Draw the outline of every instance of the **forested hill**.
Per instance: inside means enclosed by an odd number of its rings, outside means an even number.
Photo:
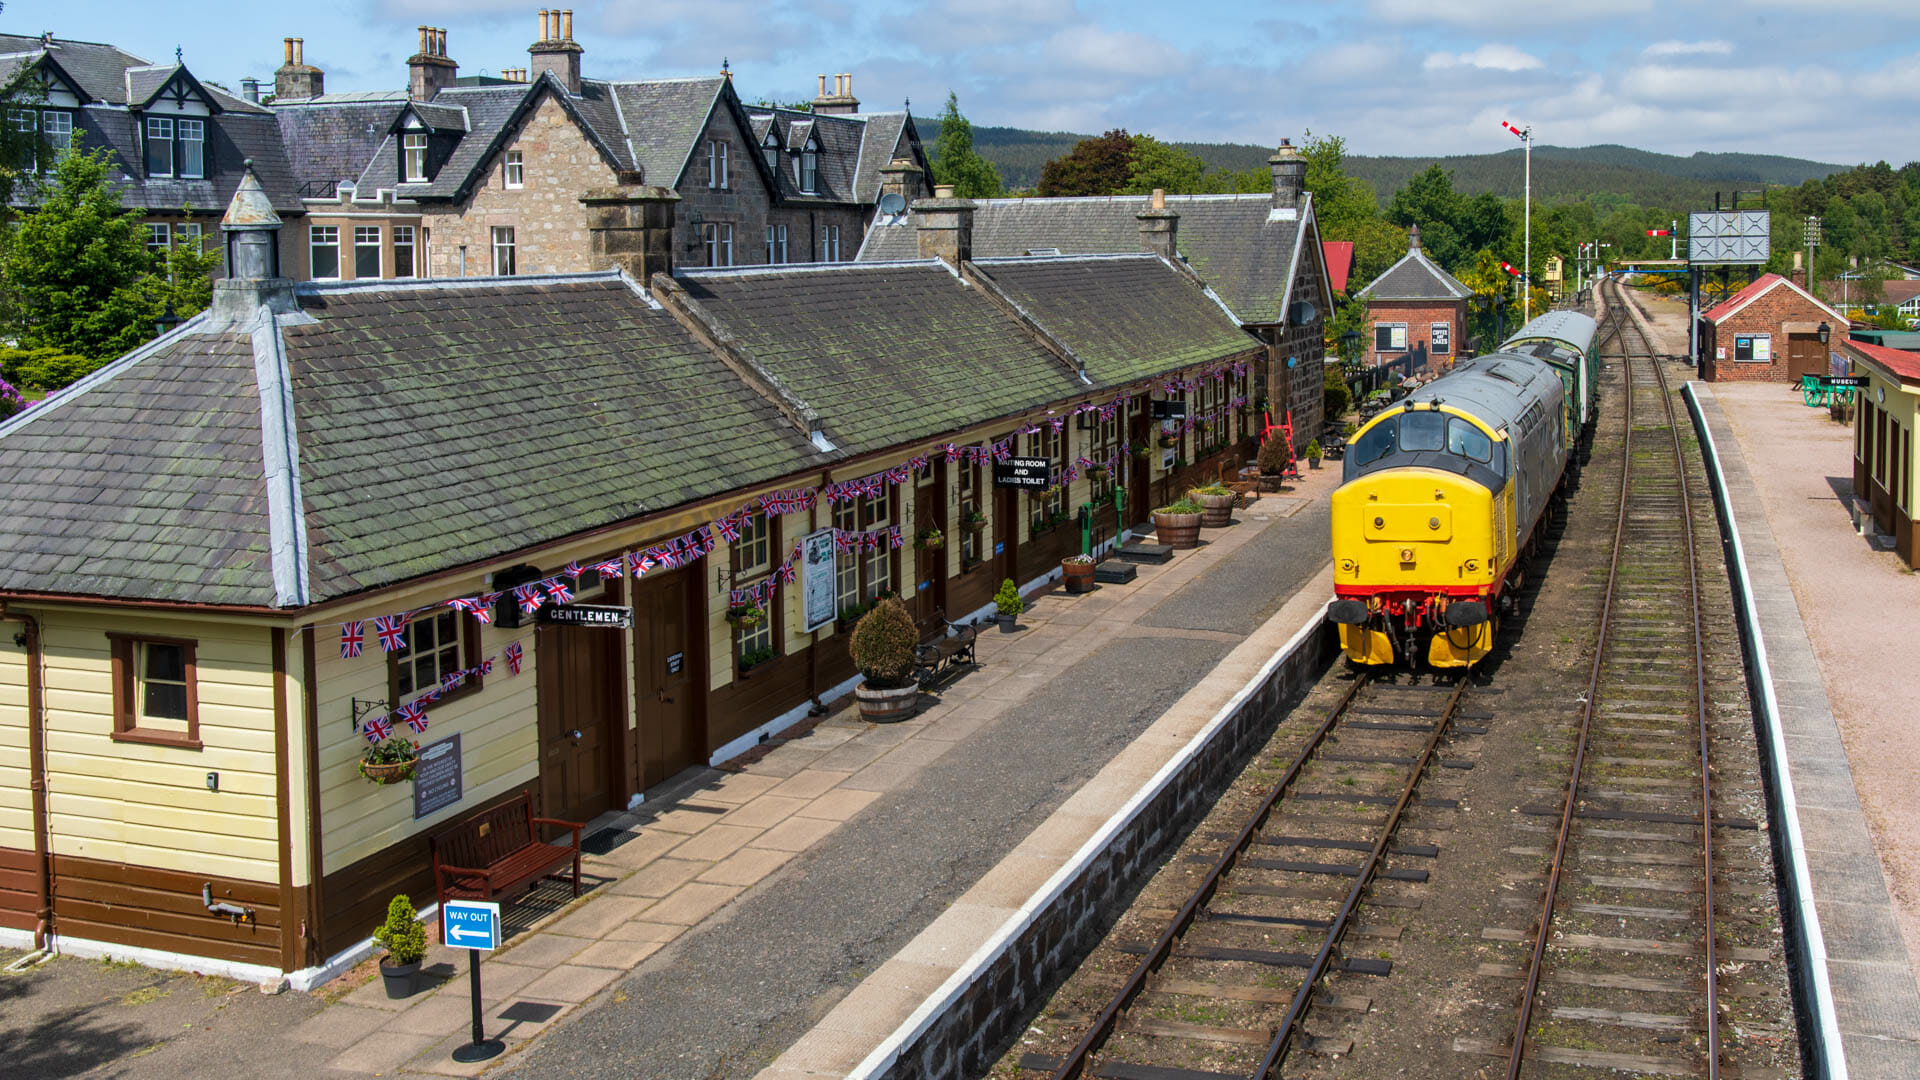
[[[1846,167],[1781,156],[1733,153],[1696,153],[1687,157],[1655,153],[1615,144],[1576,148],[1537,146],[1534,153],[1535,197],[1542,200],[1593,199],[1658,207],[1700,207],[1710,205],[1714,191],[1728,192],[1741,186],[1796,185],[1843,171]],[[1467,195],[1485,191],[1518,199],[1523,187],[1522,151],[1518,148],[1500,153],[1441,157],[1392,157],[1346,156],[1344,166],[1347,174],[1366,181],[1383,201],[1414,175],[1436,162],[1454,174],[1455,189]],[[1066,154],[1086,135],[977,125],[973,129],[976,150],[999,169],[1009,191],[1036,186],[1044,162]],[[1211,166],[1229,170],[1263,167],[1273,148],[1247,144],[1182,143],[1174,144],[1199,156]],[[930,148],[940,126],[937,118],[915,118],[916,125]]]

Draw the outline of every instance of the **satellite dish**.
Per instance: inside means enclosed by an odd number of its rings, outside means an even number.
[[[878,203],[878,208],[881,213],[889,215],[897,215],[904,212],[906,208],[906,200],[902,195],[896,192],[888,192],[881,196]]]

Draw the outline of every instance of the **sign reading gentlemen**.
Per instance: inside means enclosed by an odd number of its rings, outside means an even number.
[[[537,619],[542,624],[625,629],[633,626],[632,609],[622,606],[571,605],[565,606],[548,604],[538,610]]]

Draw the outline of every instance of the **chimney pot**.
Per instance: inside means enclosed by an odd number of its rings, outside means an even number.
[[[827,96],[826,85],[826,80],[827,76],[821,73],[818,77],[818,92],[817,96],[823,98]]]
[[[294,38],[294,62],[296,66],[304,66],[303,46],[304,40],[301,36]]]
[[[843,74],[844,84],[842,92],[842,96],[851,97],[853,93],[852,88],[851,73]]]
[[[955,185],[945,184],[940,184],[935,186],[935,199],[954,199],[956,189]]]
[[[424,25],[417,26],[418,34],[418,45],[417,52],[421,54],[425,54],[429,51],[428,32],[428,28]]]
[[[1165,199],[1166,195],[1165,189],[1157,188],[1152,190],[1151,197],[1151,208],[1157,210],[1162,210],[1166,208],[1166,203]]]
[[[572,19],[573,13],[571,9],[563,9],[561,13],[562,23],[561,37],[567,41],[573,41],[573,36]]]
[[[1297,209],[1300,204],[1304,188],[1305,163],[1298,150],[1286,139],[1282,139],[1275,153],[1268,160],[1272,176],[1273,188],[1271,206],[1276,209]]]
[[[293,40],[290,36],[283,39],[283,65],[291,65],[293,62]]]
[[[550,13],[548,9],[540,9],[539,14],[539,28],[537,40],[542,41],[550,40],[550,28],[549,21]]]

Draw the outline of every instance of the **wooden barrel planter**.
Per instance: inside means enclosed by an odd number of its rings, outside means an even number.
[[[1204,513],[1181,513],[1167,514],[1155,512],[1152,516],[1158,543],[1176,549],[1192,549],[1198,546],[1200,530]]]
[[[1203,525],[1209,528],[1222,528],[1232,524],[1232,512],[1237,496],[1230,494],[1221,495],[1196,492],[1191,492],[1188,496],[1204,506]]]
[[[1094,575],[1097,564],[1091,561],[1080,562],[1063,560],[1061,566],[1065,590],[1069,593],[1078,594],[1091,592],[1095,583]]]
[[[897,722],[908,718],[916,713],[920,688],[917,683],[910,683],[904,687],[887,689],[871,687],[864,681],[855,687],[855,694],[862,718],[873,723],[886,723]]]

